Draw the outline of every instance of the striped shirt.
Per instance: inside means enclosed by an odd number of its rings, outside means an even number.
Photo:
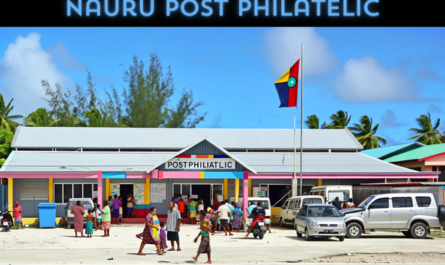
[[[182,220],[181,215],[178,209],[174,207],[172,211],[168,210],[167,220],[166,225],[166,231],[174,232],[178,232],[177,231],[178,220]]]

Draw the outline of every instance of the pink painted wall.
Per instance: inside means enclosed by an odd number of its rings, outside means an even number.
[[[97,192],[98,190],[97,195],[98,203],[101,204],[102,204],[103,200],[102,201],[103,197],[103,192],[101,191],[103,191],[102,187],[103,183],[102,175],[102,171],[98,171],[97,177],[98,187]]]
[[[303,175],[303,179],[390,179],[411,178],[424,179],[428,179],[432,178],[436,179],[439,177],[435,174],[427,175]],[[249,179],[292,179],[293,175],[277,175],[273,174],[267,175],[257,175],[249,174]]]
[[[199,179],[200,177],[200,172],[195,172],[187,171],[183,172],[171,171],[163,171],[162,174],[163,174],[163,178],[182,179]]]
[[[60,179],[67,178],[93,178],[93,179],[97,178],[97,174],[78,174],[74,173],[60,174],[53,174],[33,173],[20,173],[14,174],[16,173],[11,173],[9,174],[1,174],[0,176],[3,178],[25,178],[29,179],[40,178],[46,178],[44,179],[51,178],[62,178]]]
[[[425,166],[445,166],[445,154],[437,156],[425,160]]]

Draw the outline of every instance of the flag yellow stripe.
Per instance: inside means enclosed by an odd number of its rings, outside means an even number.
[[[289,69],[274,83],[287,83],[289,79],[290,71],[290,69]]]

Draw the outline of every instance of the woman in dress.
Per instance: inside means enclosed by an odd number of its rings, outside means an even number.
[[[197,205],[195,201],[193,199],[190,201],[189,208],[189,213],[190,223],[192,224],[196,224],[196,205]]]
[[[240,205],[237,203],[235,203],[234,211],[233,212],[233,217],[232,226],[233,232],[236,228],[237,232],[240,232],[240,228],[242,223],[243,212],[240,208]]]
[[[146,255],[142,253],[143,247],[144,249],[145,244],[153,244],[155,245],[157,250],[157,254],[161,255],[167,252],[161,251],[160,244],[160,224],[158,219],[156,215],[157,211],[156,207],[152,207],[151,209],[150,207],[150,212],[146,217],[146,225],[145,225],[143,233],[136,235],[137,238],[142,239],[142,240],[139,251],[139,252],[136,254],[145,256]]]
[[[85,237],[83,235],[83,217],[85,213],[80,201],[77,201],[76,205],[72,205],[71,208],[71,214],[74,214],[74,223],[75,237],[77,237],[77,233],[79,232],[81,233],[81,237]]]

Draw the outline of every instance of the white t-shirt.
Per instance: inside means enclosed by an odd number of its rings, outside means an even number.
[[[127,201],[128,201],[127,204],[127,208],[133,208],[133,203],[129,201],[133,199],[132,198],[128,198]]]
[[[229,219],[228,214],[229,212],[230,214],[230,209],[226,206],[224,205],[222,205],[218,208],[219,214],[220,219]]]

